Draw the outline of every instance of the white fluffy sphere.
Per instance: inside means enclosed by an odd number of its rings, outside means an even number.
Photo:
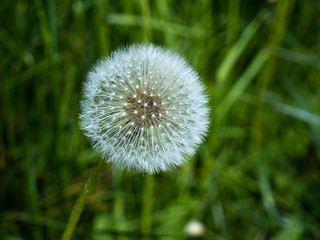
[[[195,152],[196,147],[202,142],[209,126],[209,110],[207,106],[208,100],[204,92],[204,88],[197,73],[179,56],[163,48],[152,45],[140,44],[117,50],[109,57],[102,60],[90,71],[84,84],[80,118],[81,126],[93,145],[107,160],[121,168],[126,168],[132,171],[153,173],[167,170],[174,166],[179,166],[191,155]]]
[[[185,232],[187,236],[193,238],[197,238],[202,237],[205,233],[205,228],[203,224],[203,223],[198,220],[193,220],[189,222],[188,222],[186,226],[185,227]]]

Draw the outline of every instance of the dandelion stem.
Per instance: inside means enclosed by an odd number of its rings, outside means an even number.
[[[63,240],[67,240],[71,239],[72,234],[78,222],[85,205],[87,199],[94,189],[99,178],[104,168],[105,163],[104,160],[100,160],[97,166],[93,171],[86,182],[80,195],[75,204],[68,221],[65,230],[61,239]]]
[[[149,234],[151,230],[152,224],[152,210],[153,200],[154,180],[154,176],[149,174],[147,174],[144,182],[143,201],[141,221],[141,232],[145,234]]]

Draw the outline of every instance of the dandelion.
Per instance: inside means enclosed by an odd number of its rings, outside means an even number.
[[[197,73],[179,56],[163,48],[152,45],[141,44],[132,46],[115,51],[111,56],[100,61],[89,73],[83,88],[83,98],[81,104],[82,111],[80,115],[81,127],[89,138],[92,144],[108,161],[123,169],[126,168],[132,171],[153,173],[167,170],[175,166],[179,166],[190,156],[194,153],[196,148],[203,140],[209,124],[208,115],[207,98],[204,92],[204,88]]]
[[[202,237],[205,233],[205,228],[203,224],[203,223],[198,220],[191,220],[190,223],[189,221],[185,227],[185,234],[190,238],[198,238]]]

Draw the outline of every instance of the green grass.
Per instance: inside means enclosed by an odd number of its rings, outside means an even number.
[[[210,97],[212,123],[208,137],[188,163],[170,172],[154,175],[134,175],[108,166],[87,202],[72,239],[184,239],[184,227],[191,219],[199,219],[206,227],[205,239],[273,239],[278,240],[297,239],[320,239],[320,44],[320,3],[316,1],[279,0],[275,3],[254,0],[218,1],[201,0],[197,1],[149,0],[115,1],[93,0],[77,1],[5,0],[0,2],[0,184],[0,235],[3,240],[36,239],[60,239],[73,206],[93,168],[98,164],[99,156],[89,145],[79,128],[78,117],[81,86],[90,67],[100,58],[121,46],[139,42],[151,42],[164,46],[185,57],[202,77]]]

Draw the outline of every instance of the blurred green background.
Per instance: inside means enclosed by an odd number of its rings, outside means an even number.
[[[5,240],[34,239],[59,239],[75,202],[87,178],[99,159],[99,155],[89,146],[88,141],[79,129],[78,115],[81,86],[90,67],[100,58],[121,46],[141,42],[151,42],[164,46],[185,57],[203,78],[210,100],[212,122],[209,135],[196,154],[187,164],[170,172],[154,175],[135,175],[107,166],[94,192],[88,200],[73,239],[186,239],[185,225],[196,218],[205,226],[205,234],[199,239],[273,239],[277,240],[320,239],[320,6],[320,1],[270,0],[266,1],[246,0],[212,1],[208,0],[190,1],[157,0],[153,1],[58,0],[2,0],[0,4],[0,177],[0,238]]]

